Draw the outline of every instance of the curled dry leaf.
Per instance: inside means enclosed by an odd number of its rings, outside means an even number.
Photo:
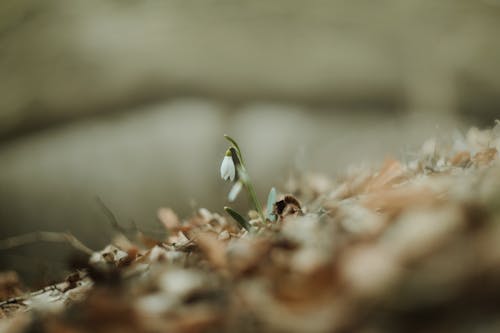
[[[289,216],[298,216],[303,215],[302,209],[300,204],[298,200],[294,196],[290,195],[286,195],[284,198],[274,203],[273,210],[273,214],[279,217],[280,220],[282,220]]]

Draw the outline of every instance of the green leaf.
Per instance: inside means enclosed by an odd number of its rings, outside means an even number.
[[[228,135],[226,134],[224,134],[225,139],[229,141],[239,152],[240,150],[240,149],[238,145],[235,140]]]
[[[276,217],[275,216],[273,213],[273,206],[276,201],[276,195],[277,197],[276,189],[273,187],[272,187],[269,193],[267,201],[266,212],[266,217],[272,222],[274,222]]]
[[[244,163],[242,156],[241,150],[239,146],[235,140],[228,135],[226,134],[224,134],[224,138],[230,142],[232,146],[236,149],[238,157],[240,160],[241,164],[245,164]]]
[[[239,225],[249,231],[250,231],[251,227],[251,226],[248,221],[237,212],[231,208],[226,206],[224,209]]]

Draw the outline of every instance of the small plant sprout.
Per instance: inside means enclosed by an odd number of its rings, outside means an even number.
[[[274,222],[275,222],[277,217],[276,216],[273,211],[273,207],[276,200],[277,193],[275,188],[273,187],[272,187],[268,195],[268,198],[266,208],[266,216],[269,221]]]
[[[228,200],[231,202],[235,200],[242,188],[246,188],[250,199],[261,220],[264,222],[268,220],[272,221],[272,218],[267,218],[263,211],[261,203],[258,201],[255,190],[248,173],[246,167],[240,148],[236,141],[228,135],[223,136],[230,142],[230,146],[226,153],[222,162],[220,170],[221,178],[227,181],[228,180],[235,183],[230,191],[228,195]],[[224,207],[225,211],[235,219],[240,225],[246,229],[249,229],[249,224],[242,216],[229,207]]]

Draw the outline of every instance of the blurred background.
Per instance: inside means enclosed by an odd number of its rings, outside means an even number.
[[[140,228],[159,228],[156,215],[158,207],[171,207],[183,217],[201,206],[221,213],[229,186],[219,179],[219,164],[227,147],[222,135],[228,132],[240,142],[259,195],[264,198],[271,185],[282,190],[291,170],[308,170],[334,176],[351,164],[374,163],[388,156],[400,156],[420,145],[427,138],[472,126],[491,126],[500,115],[500,0],[317,1],[279,0],[262,1],[118,0],[2,0],[0,12],[0,239],[36,230],[69,231],[95,250],[108,243],[114,231],[96,198],[100,198],[125,227],[133,222]],[[27,282],[44,283],[61,277],[69,247],[63,244],[36,244],[0,251],[0,270],[16,269]]]

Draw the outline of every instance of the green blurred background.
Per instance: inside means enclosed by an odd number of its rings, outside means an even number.
[[[157,228],[156,211],[161,206],[173,207],[182,217],[203,206],[221,213],[228,187],[218,177],[220,161],[227,146],[221,135],[227,133],[238,139],[247,157],[247,163],[262,198],[272,185],[282,189],[291,169],[299,168],[334,176],[351,164],[374,163],[389,155],[401,156],[429,138],[474,125],[491,125],[500,115],[500,0],[317,1],[137,0],[2,0],[0,12],[0,238],[37,230],[70,231],[95,250],[107,243],[114,231],[95,198],[100,197],[125,226],[133,221],[141,228]],[[69,248],[62,244],[34,244],[0,252],[0,270],[15,269],[30,283],[43,283],[61,276]]]

